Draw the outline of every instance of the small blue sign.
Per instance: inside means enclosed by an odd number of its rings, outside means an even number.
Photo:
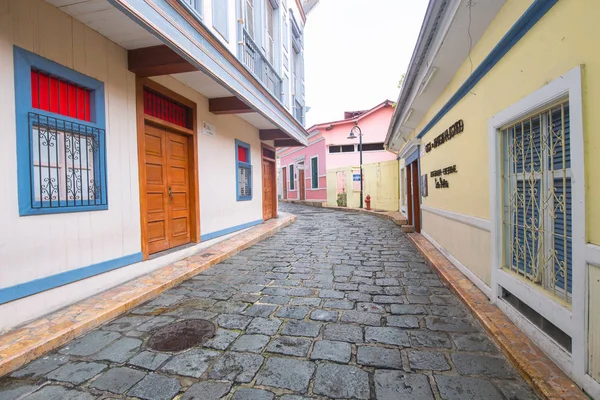
[[[353,174],[353,181],[357,181],[360,182],[360,174]]]

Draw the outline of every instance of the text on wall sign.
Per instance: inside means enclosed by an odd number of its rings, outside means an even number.
[[[447,167],[431,171],[430,174],[431,177],[434,178],[435,184],[435,188],[439,189],[442,188],[449,188],[449,183],[446,179],[442,178],[442,175],[449,175],[458,172],[455,164]]]
[[[462,119],[455,123],[447,129],[441,134],[436,137],[433,141],[428,143],[425,147],[426,153],[430,152],[434,148],[436,148],[449,140],[453,138],[464,130],[464,123]]]

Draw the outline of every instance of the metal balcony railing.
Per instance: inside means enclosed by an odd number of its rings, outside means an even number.
[[[243,62],[248,69],[260,80],[270,93],[274,95],[279,101],[282,101],[282,80],[273,67],[259,49],[259,48],[254,42],[247,30],[243,28]]]

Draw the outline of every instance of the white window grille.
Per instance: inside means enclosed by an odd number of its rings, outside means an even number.
[[[245,0],[245,18],[244,20],[245,28],[253,40],[255,38],[254,31],[254,0]]]
[[[505,243],[505,248],[503,268],[521,276],[530,284],[540,288],[566,303],[571,303],[572,283],[572,229],[571,218],[572,214],[569,103],[565,101],[554,106],[547,108],[502,129],[503,139],[503,175],[504,207],[503,224]]]
[[[266,53],[268,61],[274,66],[274,10],[272,5],[270,1],[266,1]]]

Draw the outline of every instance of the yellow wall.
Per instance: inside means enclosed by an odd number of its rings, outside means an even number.
[[[588,330],[589,334],[588,340],[589,352],[589,375],[597,381],[600,382],[600,314],[597,312],[589,312],[589,326]],[[592,265],[588,265],[589,275],[589,286],[588,290],[589,296],[589,304],[588,309],[597,311],[600,306],[600,267]]]
[[[371,198],[371,208],[391,211],[397,210],[398,204],[398,162],[395,160],[383,162],[363,165],[364,183],[363,191],[365,200],[368,194]],[[352,183],[352,174],[354,170],[358,173],[359,167],[346,167],[327,170],[327,204],[330,206],[337,206],[337,172],[345,171],[346,175],[347,201],[347,206],[353,208],[359,207],[360,203],[360,191],[354,191]]]
[[[600,185],[591,183],[600,182],[600,157],[596,156],[600,147],[600,113],[592,111],[600,109],[600,52],[596,51],[597,39],[600,35],[600,3],[596,0],[572,0],[558,2],[494,67],[437,125],[424,136],[423,143],[429,142],[459,119],[464,120],[464,132],[420,158],[422,173],[455,164],[459,172],[446,177],[450,184],[450,189],[435,189],[432,185],[433,179],[429,180],[429,197],[422,199],[425,205],[486,219],[490,218],[488,138],[487,126],[489,118],[580,64],[585,64],[583,87],[584,97],[587,235],[589,242],[600,243],[600,202],[593,199],[600,199]],[[532,0],[508,0],[471,53],[474,69],[478,65],[531,4]],[[469,61],[465,60],[458,72],[414,131],[418,133],[456,91],[472,71]]]

